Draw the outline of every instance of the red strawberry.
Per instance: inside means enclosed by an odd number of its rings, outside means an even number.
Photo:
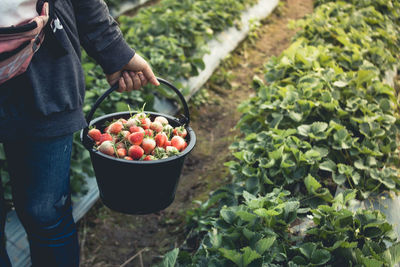
[[[128,121],[123,118],[119,119],[120,122],[122,122],[122,124],[126,124],[127,122]]]
[[[148,129],[144,130],[145,137],[146,136],[153,137],[154,132],[152,131],[154,130]]]
[[[181,137],[177,135],[175,136],[171,139],[171,145],[175,147],[180,151],[182,151],[185,145],[185,140]]]
[[[185,128],[183,127],[185,126],[181,126],[179,127],[175,127],[173,131],[173,135],[177,136],[176,135],[183,137],[181,138],[185,138],[187,134],[187,132]]]
[[[155,136],[156,145],[159,147],[164,147],[166,141],[167,143],[168,139],[167,135],[163,132],[159,133]]]
[[[182,150],[184,150],[188,145],[188,144],[185,140],[184,145]]]
[[[151,120],[147,117],[143,118],[141,120],[141,126],[145,129],[149,129],[151,124]]]
[[[128,139],[130,143],[136,145],[140,145],[142,143],[144,136],[144,132],[134,132],[129,135]]]
[[[116,122],[115,122],[109,125],[108,130],[109,133],[112,134],[117,134],[123,129],[123,125],[122,122],[118,121]]]
[[[114,155],[114,147],[112,142],[108,140],[107,140],[103,142],[102,142],[100,146],[98,148],[99,151],[103,153],[112,156],[110,155]]]
[[[127,160],[133,160],[133,158],[129,156],[125,156],[124,159]]]
[[[127,154],[127,150],[124,148],[119,148],[118,147],[117,152],[118,157],[122,158],[126,156]]]
[[[167,140],[164,144],[163,148],[166,148],[167,146],[171,146],[171,141],[169,140]]]
[[[129,130],[131,133],[136,132],[144,132],[144,129],[142,127],[134,125],[135,126],[131,126],[129,129]]]
[[[101,131],[95,128],[93,128],[88,131],[88,135],[95,141],[100,141],[101,133]]]
[[[116,144],[116,147],[117,149],[122,148],[126,148],[124,142],[120,142]]]
[[[154,139],[146,137],[147,138],[144,138],[141,145],[144,150],[145,155],[146,154],[150,154],[152,152],[156,145],[156,143]]]
[[[139,160],[137,159],[139,159],[143,156],[144,152],[143,148],[137,145],[133,145],[129,148],[128,153],[128,155],[133,159]]]
[[[162,122],[156,121],[152,122],[151,123],[150,128],[156,132],[162,132],[163,130],[163,125],[160,123]]]
[[[157,159],[155,157],[151,155],[147,155],[143,160],[145,161],[149,161]]]
[[[154,120],[155,123],[156,121],[159,122],[164,126],[170,123],[168,121],[165,117],[161,116],[157,116]]]
[[[112,141],[113,139],[111,135],[107,133],[102,133],[104,134],[101,134],[99,142],[100,142],[100,144],[104,142],[105,141]]]

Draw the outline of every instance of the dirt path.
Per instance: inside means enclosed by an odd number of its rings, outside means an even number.
[[[185,225],[184,216],[187,210],[194,205],[193,200],[204,200],[210,191],[214,190],[228,179],[228,169],[222,164],[230,159],[229,145],[232,143],[237,132],[234,128],[241,115],[236,110],[239,103],[248,98],[252,93],[250,86],[254,75],[262,76],[261,72],[264,64],[270,56],[277,56],[289,45],[294,32],[286,28],[289,20],[300,18],[312,11],[312,0],[287,0],[264,22],[257,33],[259,37],[253,43],[246,41],[235,51],[230,60],[218,72],[231,77],[229,86],[210,80],[202,90],[207,90],[206,104],[199,106],[192,106],[191,111],[192,120],[191,127],[195,130],[197,137],[196,147],[186,160],[174,203],[164,211],[154,214],[137,216],[125,215],[114,212],[104,207],[99,201],[79,223],[79,228],[81,247],[81,267],[114,266],[119,266],[128,261],[125,266],[149,266],[158,261],[164,253],[181,244],[185,238]]]

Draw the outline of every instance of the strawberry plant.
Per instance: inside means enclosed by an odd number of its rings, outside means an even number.
[[[393,88],[383,82],[385,71],[398,66],[396,59],[399,52],[399,4],[389,0],[335,2],[320,0],[314,14],[295,24],[302,27],[291,46],[278,57],[271,59],[265,66],[265,81],[256,77],[253,82],[256,95],[238,107],[243,114],[237,126],[243,132],[231,146],[235,160],[226,163],[232,177],[232,183],[224,186],[212,193],[207,201],[188,213],[188,226],[191,232],[176,261],[179,266],[388,266],[393,266],[400,261],[400,245],[393,229],[383,214],[376,210],[352,210],[347,206],[355,199],[365,199],[386,191],[399,191],[399,151],[396,144],[399,134],[399,110],[397,94]],[[339,194],[337,188],[345,189]]]

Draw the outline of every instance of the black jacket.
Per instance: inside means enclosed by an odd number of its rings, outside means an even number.
[[[101,0],[52,0],[51,5],[51,22],[46,29],[45,39],[40,49],[36,52],[26,73],[7,82],[0,86],[0,141],[22,134],[32,136],[42,136],[47,137],[58,136],[72,133],[86,126],[82,110],[85,91],[85,81],[80,59],[80,51],[81,45],[88,54],[100,64],[105,73],[113,73],[122,68],[134,56],[134,50],[130,48],[124,40],[116,22],[109,14],[106,4]]]

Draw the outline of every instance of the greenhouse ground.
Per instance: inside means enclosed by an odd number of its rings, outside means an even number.
[[[206,84],[200,93],[202,98],[196,97],[205,101],[201,104],[190,103],[192,119],[191,126],[195,131],[198,139],[195,149],[186,159],[185,164],[174,203],[165,210],[155,214],[137,216],[125,215],[114,212],[103,206],[100,199],[95,205],[78,223],[81,249],[81,266],[99,267],[104,266],[150,266],[160,260],[163,254],[175,247],[179,247],[184,241],[186,236],[184,218],[186,211],[195,205],[193,201],[206,199],[209,193],[221,184],[226,183],[223,179],[229,179],[227,168],[223,165],[231,155],[228,148],[238,133],[234,128],[240,117],[236,109],[241,102],[252,94],[251,82],[254,75],[262,76],[261,70],[268,57],[279,55],[289,44],[294,31],[287,28],[288,22],[293,19],[298,19],[312,12],[312,0],[287,0],[270,16],[263,22],[257,31],[252,33],[259,35],[243,42],[217,72]],[[229,83],[220,77],[228,77]]]

